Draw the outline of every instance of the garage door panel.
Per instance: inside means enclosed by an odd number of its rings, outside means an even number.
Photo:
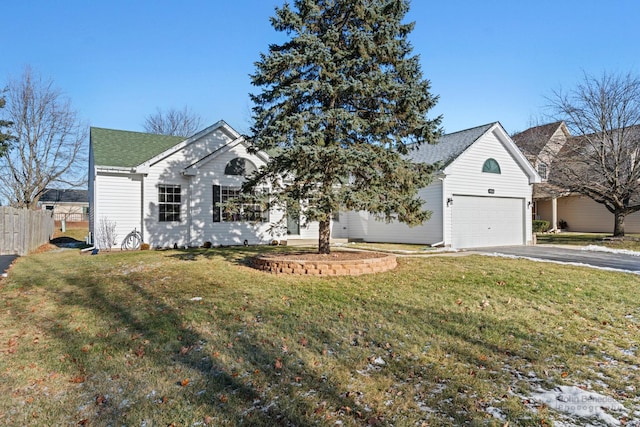
[[[482,197],[458,195],[453,197],[452,214],[452,247],[457,248],[463,248],[510,245],[520,245],[524,243],[524,200],[516,198]]]

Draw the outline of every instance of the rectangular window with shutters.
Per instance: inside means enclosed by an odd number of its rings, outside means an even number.
[[[254,200],[242,200],[243,196],[240,187],[223,186],[213,185],[213,222],[239,222],[243,221],[254,222],[268,222],[268,209],[262,210],[261,204]],[[232,207],[226,206],[222,206],[227,203],[235,200],[233,199],[242,199]]]
[[[181,200],[181,185],[158,185],[158,192],[159,222],[180,222]]]

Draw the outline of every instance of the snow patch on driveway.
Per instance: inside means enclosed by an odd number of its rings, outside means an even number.
[[[586,267],[615,272],[629,273],[633,274],[640,275],[640,271],[627,270],[623,269],[619,269],[607,267],[597,266],[590,264],[575,262],[555,261],[557,260],[544,259],[526,256],[506,254],[495,252],[493,253],[482,253],[482,255],[489,256],[499,257],[513,259],[523,259],[536,262],[552,263],[557,264],[564,265],[568,265],[582,267]]]
[[[589,245],[582,248],[583,251],[602,252],[610,253],[627,255],[640,257],[640,252],[623,249],[614,249],[602,246],[596,245]]]

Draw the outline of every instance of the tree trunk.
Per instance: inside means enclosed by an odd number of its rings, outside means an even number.
[[[623,237],[625,234],[624,227],[625,213],[624,213],[620,211],[616,211],[614,214],[614,234],[613,232],[614,237]]]
[[[321,254],[330,254],[330,220],[319,221],[319,239],[318,252]]]

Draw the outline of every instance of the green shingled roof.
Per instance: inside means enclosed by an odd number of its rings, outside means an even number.
[[[91,127],[90,132],[90,136],[93,149],[94,161],[97,166],[132,167],[139,165],[179,143],[185,140],[185,137],[181,137],[117,130]]]

